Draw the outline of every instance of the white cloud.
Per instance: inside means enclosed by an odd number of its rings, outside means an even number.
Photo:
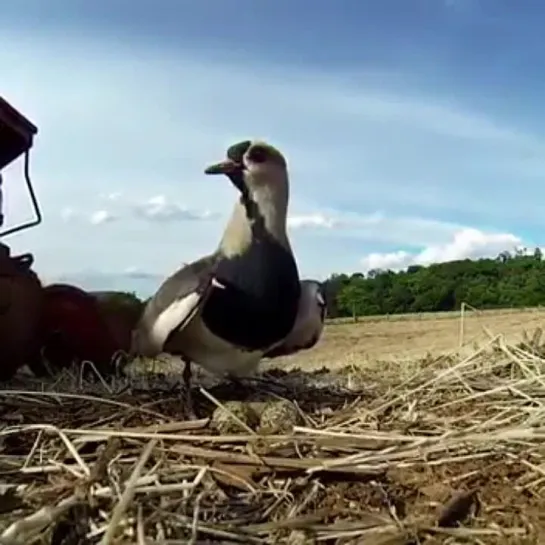
[[[163,222],[191,220],[203,220],[215,218],[217,216],[208,210],[193,210],[181,205],[170,201],[163,195],[157,195],[140,204],[134,205],[133,210],[135,214],[138,218],[145,219],[151,221]]]
[[[100,199],[112,202],[116,202],[120,200],[123,196],[123,193],[120,191],[112,191],[114,192],[102,193],[100,195]]]
[[[426,245],[441,244],[456,232],[466,227],[457,223],[409,215],[391,216],[379,211],[363,214],[349,213],[336,210],[313,212],[309,212],[292,216],[288,219],[288,223],[292,228],[295,234],[299,232],[320,232],[333,237],[348,237],[352,239],[358,239],[363,242],[417,247]]]
[[[321,214],[313,214],[311,215],[297,215],[288,217],[287,223],[289,227],[296,229],[303,228],[325,228],[330,229],[336,227],[338,224],[337,220],[333,218],[327,217]]]
[[[137,204],[124,201],[121,192],[99,195],[99,199],[108,201],[117,209],[116,213],[104,208],[93,211],[86,216],[91,225],[98,225],[124,219],[129,219],[130,215],[138,219],[155,222],[164,222],[190,220],[208,220],[217,218],[219,215],[208,210],[193,210],[168,200],[164,195],[158,195]],[[74,207],[64,207],[60,213],[61,218],[65,221],[85,218],[86,214]]]
[[[472,259],[484,257],[495,257],[503,251],[511,251],[522,245],[522,240],[513,234],[505,233],[488,233],[475,229],[467,228],[454,233],[452,239],[442,244],[431,245],[418,252],[398,251],[386,253],[370,253],[361,260],[361,264],[364,270],[381,269],[400,270],[412,265],[428,265],[433,263],[457,260],[468,258]]]
[[[105,209],[100,209],[90,212],[85,212],[78,208],[70,206],[66,206],[60,210],[60,218],[65,222],[81,222],[88,223],[92,225],[99,225],[113,222],[119,219],[115,214]]]
[[[73,208],[68,206],[64,207],[61,211],[61,218],[65,221],[69,221],[73,219],[78,216],[78,212]]]
[[[92,225],[99,225],[112,222],[118,219],[115,215],[105,209],[101,209],[96,211],[91,214],[89,220]]]
[[[388,270],[401,270],[415,263],[415,258],[419,255],[400,250],[398,251],[383,253],[371,253],[362,258],[361,262],[364,272],[375,269]]]
[[[155,273],[150,272],[143,269],[139,267],[132,266],[126,268],[122,275],[130,278],[147,280],[146,279],[156,280],[160,276]]]

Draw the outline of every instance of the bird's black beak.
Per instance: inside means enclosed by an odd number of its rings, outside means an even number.
[[[218,163],[211,165],[204,170],[205,174],[211,174],[209,175],[220,174],[231,175],[236,174],[241,172],[243,168],[242,164],[230,159],[227,159]]]
[[[237,189],[243,193],[245,192],[244,175],[245,166],[244,165],[244,155],[251,146],[251,141],[250,140],[239,142],[229,147],[227,151],[227,158],[224,160],[215,164],[211,165],[205,169],[205,174],[213,175],[216,174],[222,174],[226,175]]]
[[[243,176],[244,166],[230,159],[226,160],[213,165],[212,165],[205,169],[205,174],[223,174],[227,176],[231,182],[241,193],[245,193],[244,174]]]
[[[236,175],[241,174],[244,169],[244,154],[247,152],[251,145],[251,141],[247,140],[245,141],[239,142],[229,147],[226,154],[227,158],[220,162],[212,165],[205,169],[205,174],[215,174]]]

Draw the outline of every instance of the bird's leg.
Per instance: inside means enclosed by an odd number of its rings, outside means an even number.
[[[193,399],[191,388],[191,380],[192,376],[191,361],[183,359],[184,363],[185,364],[182,377],[184,382],[185,392],[185,406],[186,412],[188,419],[193,420],[197,420]]]

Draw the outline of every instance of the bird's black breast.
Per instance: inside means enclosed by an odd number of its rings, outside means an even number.
[[[271,237],[263,237],[253,241],[251,245],[242,255],[222,260],[217,267],[216,276],[226,289],[214,289],[203,309],[202,318],[206,326],[216,335],[233,344],[252,350],[265,348],[282,339],[289,333],[294,325],[298,309],[300,290],[300,283],[296,264],[293,255]]]

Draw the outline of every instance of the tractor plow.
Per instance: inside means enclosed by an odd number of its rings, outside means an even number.
[[[99,372],[106,376],[113,371],[113,358],[121,352],[129,352],[131,328],[138,317],[133,308],[132,312],[112,305],[107,297],[100,297],[77,286],[66,284],[43,285],[34,269],[34,258],[32,254],[12,255],[10,248],[4,241],[5,237],[39,225],[43,219],[39,204],[30,176],[30,154],[38,128],[4,99],[0,96],[0,230],[5,224],[2,206],[2,192],[9,191],[9,181],[3,178],[2,171],[9,165],[22,159],[25,180],[34,215],[32,220],[0,231],[0,381],[9,380],[26,364],[36,376],[42,377],[53,374],[75,363],[91,360]]]

